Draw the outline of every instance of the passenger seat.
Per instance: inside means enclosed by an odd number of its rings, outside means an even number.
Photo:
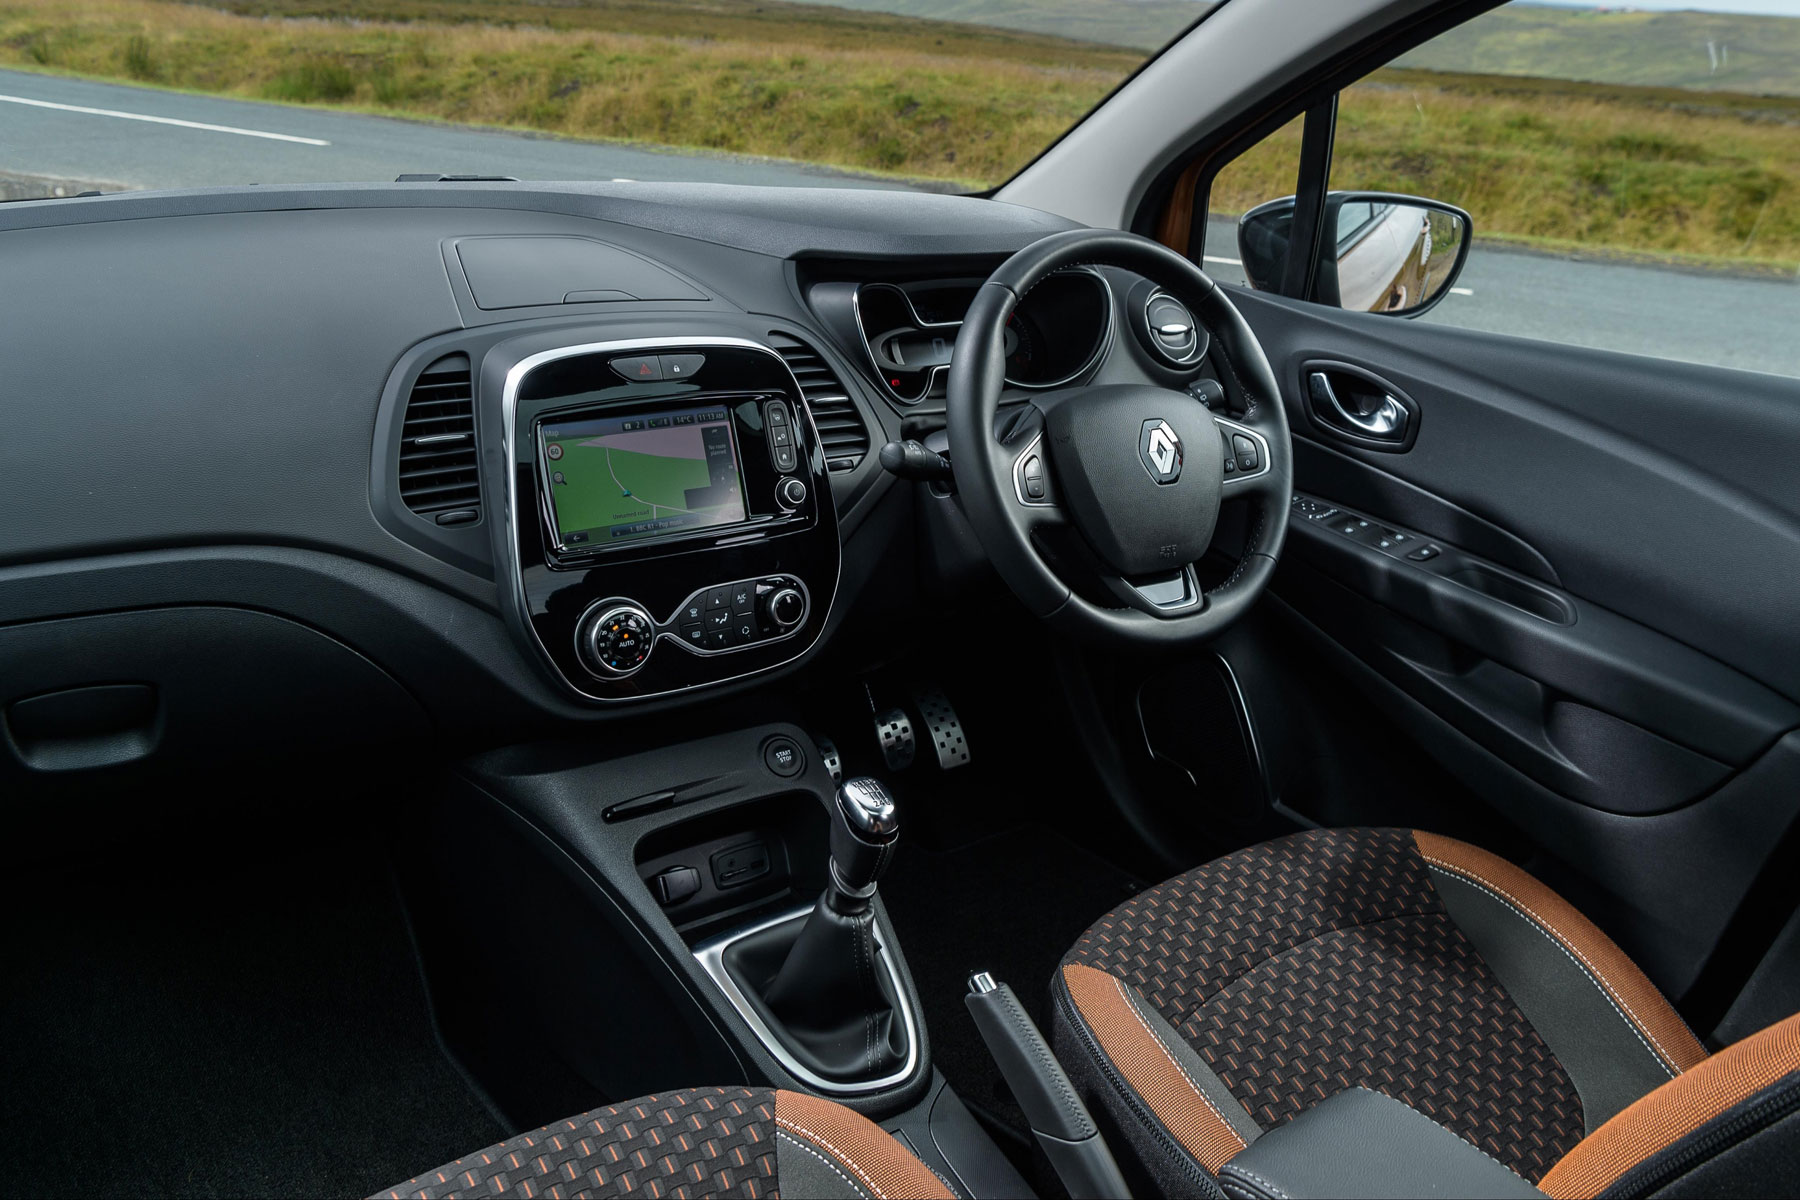
[[[957,1194],[936,1174],[887,1133],[849,1108],[808,1095],[765,1088],[733,1087],[671,1091],[590,1111],[484,1149],[379,1193],[383,1200],[447,1200],[452,1197],[713,1197],[818,1197],[836,1200],[881,1200],[886,1197],[952,1198]]]

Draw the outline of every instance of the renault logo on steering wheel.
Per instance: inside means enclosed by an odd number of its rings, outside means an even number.
[[[1151,477],[1160,485],[1173,483],[1180,477],[1183,461],[1183,453],[1180,438],[1165,419],[1151,419],[1144,422],[1140,434],[1139,457]]]

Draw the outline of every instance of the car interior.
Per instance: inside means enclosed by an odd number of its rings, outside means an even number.
[[[1420,322],[1459,279],[1483,215],[1438,198],[1329,189],[1338,91],[1492,3],[1226,0],[995,193],[453,178],[112,194],[0,205],[0,789],[12,827],[1,1097],[18,1195],[1638,1196],[1795,1194],[1800,1164],[1800,378]],[[1208,188],[1234,159],[1292,121],[1303,125],[1291,190],[1241,217],[1242,284],[1212,274]]]

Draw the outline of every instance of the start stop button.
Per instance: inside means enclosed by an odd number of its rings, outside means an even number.
[[[764,745],[763,752],[765,764],[772,773],[784,778],[791,778],[799,775],[804,769],[806,761],[799,745],[792,737],[778,736],[768,740]]]

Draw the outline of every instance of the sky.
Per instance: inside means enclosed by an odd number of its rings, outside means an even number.
[[[1800,16],[1800,0],[1621,0],[1617,3],[1596,4],[1589,0],[1535,0],[1535,2],[1556,4],[1567,7],[1627,7],[1645,10],[1669,11],[1674,10],[1693,10],[1789,16]]]

